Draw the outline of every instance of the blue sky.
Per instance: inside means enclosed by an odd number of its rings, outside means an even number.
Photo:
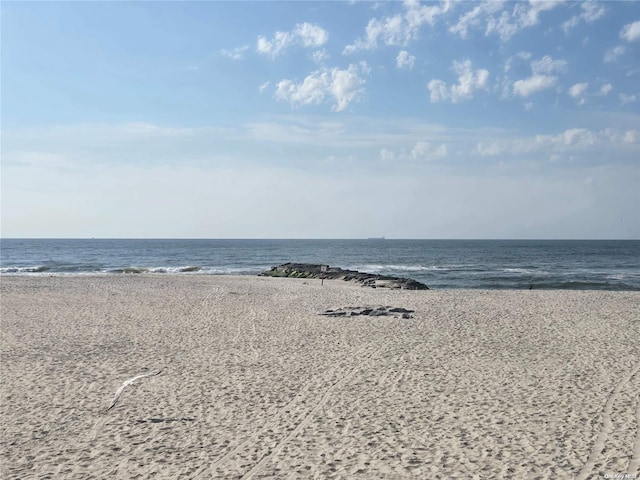
[[[640,2],[631,2],[165,2],[9,2],[2,3],[2,237],[353,238],[384,235],[390,238],[640,238]]]

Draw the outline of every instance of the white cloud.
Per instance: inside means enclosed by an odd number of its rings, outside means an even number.
[[[363,61],[358,65],[350,65],[347,70],[342,70],[335,68],[332,71],[332,82],[329,88],[330,92],[336,100],[336,105],[332,108],[336,111],[342,111],[358,96],[362,93],[360,86],[366,82],[358,76],[361,74],[368,74],[370,70],[367,64]]]
[[[346,46],[344,52],[348,54],[360,50],[369,50],[377,47],[379,38],[385,45],[406,45],[411,38],[411,34],[404,24],[402,15],[394,15],[396,16],[386,18],[381,21],[377,19],[371,19],[366,28],[366,40],[357,39],[355,44]]]
[[[396,58],[396,64],[398,69],[406,68],[410,70],[412,69],[415,63],[416,57],[408,52],[402,49],[399,53]]]
[[[611,144],[616,145],[627,145],[640,144],[640,130],[630,129],[631,130],[622,131],[610,128],[607,128],[600,132],[600,135],[608,140]]]
[[[640,20],[625,25],[622,29],[620,33],[620,38],[624,39],[628,42],[636,41],[636,40],[640,39]]]
[[[446,83],[441,80],[431,80],[428,84],[428,88],[430,92],[430,102],[434,103],[445,100],[449,97],[449,91],[447,87]]]
[[[502,41],[506,41],[522,30],[538,24],[540,15],[544,11],[551,10],[562,3],[560,0],[529,0],[529,2],[517,2],[486,0],[460,16],[457,22],[449,28],[450,32],[456,34],[462,38],[467,38],[471,29],[483,29],[485,37],[496,33]]]
[[[314,72],[307,76],[301,84],[296,84],[292,81],[288,79],[281,80],[277,85],[275,95],[277,99],[290,102],[293,105],[303,104],[303,105],[320,103],[325,99],[331,79],[331,75],[328,70]]]
[[[483,69],[479,69],[473,70],[471,61],[468,59],[462,62],[454,61],[452,69],[458,76],[458,83],[447,87],[446,83],[441,80],[431,80],[428,85],[431,102],[436,102],[450,98],[455,103],[472,99],[475,91],[488,89],[489,70]]]
[[[504,72],[508,72],[511,68],[512,66],[515,61],[526,61],[530,59],[532,55],[530,52],[524,51],[520,51],[515,55],[508,58],[505,62]]]
[[[612,63],[616,61],[618,57],[624,54],[626,50],[626,46],[621,45],[608,49],[605,53],[604,58],[604,63]]]
[[[523,97],[527,97],[537,92],[553,87],[557,81],[557,77],[544,75],[534,75],[526,79],[516,81],[513,85],[513,90],[514,94]]]
[[[306,22],[301,24],[297,24],[293,31],[294,37],[298,39],[304,47],[311,47],[316,48],[325,44],[328,40],[328,32],[320,27]]]
[[[588,87],[588,83],[578,83],[573,85],[573,86],[569,88],[569,95],[575,98],[582,96],[586,91]]]
[[[579,153],[583,159],[590,158],[594,148],[601,152],[611,151],[611,149],[624,143],[621,139],[627,129],[616,128],[611,130],[617,132],[619,139],[614,143],[600,132],[596,130],[578,127],[564,129],[557,134],[547,135],[518,136],[510,134],[502,135],[488,131],[483,135],[476,135],[463,143],[469,147],[468,152],[477,154],[477,143],[483,143],[485,153],[493,150],[493,154],[500,151],[513,161],[517,159],[521,160],[527,156],[532,159],[540,158],[540,153],[547,154],[554,152],[568,152]],[[640,153],[640,149],[635,151]]]
[[[531,69],[534,74],[545,75],[543,74],[561,73],[565,72],[567,68],[567,62],[564,60],[553,60],[553,58],[548,55],[546,55],[539,60],[531,62]]]
[[[565,21],[562,25],[562,27],[566,34],[570,30],[576,27],[580,22],[580,15],[572,16],[569,20]]]
[[[600,89],[600,94],[604,96],[606,96],[613,90],[613,86],[609,83],[602,85],[602,87]]]
[[[294,45],[299,45],[306,48],[316,48],[325,44],[328,40],[328,33],[319,26],[306,23],[297,24],[292,31],[288,32],[277,31],[272,39],[269,40],[263,36],[258,37],[256,49],[260,53],[271,57],[272,59],[284,53],[286,49]]]
[[[239,60],[243,59],[246,51],[250,49],[249,44],[244,46],[235,48],[231,50],[227,50],[223,49],[219,52],[224,56],[225,56],[234,60]]]
[[[496,142],[490,144],[486,144],[483,142],[478,142],[476,146],[475,153],[483,157],[500,155],[504,152],[503,148],[499,146]]]
[[[414,0],[405,0],[404,5],[404,12],[380,19],[374,18],[369,21],[366,28],[364,37],[359,38],[352,44],[348,45],[344,48],[343,55],[351,54],[361,50],[371,50],[377,48],[380,44],[390,46],[405,46],[412,40],[416,39],[420,28],[426,24],[433,25],[437,17],[442,15],[450,9],[450,1],[446,0],[437,5],[423,5],[419,2]]]
[[[417,160],[434,160],[446,158],[448,154],[448,149],[446,145],[442,144],[437,147],[433,146],[428,142],[422,141],[418,141],[411,150],[410,155],[412,159]]]
[[[366,81],[360,75],[367,75],[370,70],[365,61],[358,64],[352,64],[346,69],[342,70],[338,68],[324,68],[311,73],[301,83],[297,84],[293,81],[288,79],[281,80],[276,87],[275,97],[279,100],[290,102],[293,106],[302,105],[319,104],[329,97],[334,99],[335,103],[332,107],[332,111],[343,111],[347,106],[361,95],[363,91],[362,86]]]
[[[459,18],[457,23],[449,28],[450,33],[458,34],[461,38],[466,39],[468,36],[469,29],[473,27],[479,27],[486,19],[483,17],[488,17],[498,12],[504,8],[504,3],[499,1],[485,1],[464,14]]]
[[[415,144],[411,151],[411,156],[412,158],[417,159],[424,156],[428,153],[430,148],[430,144],[428,142],[420,141]]]
[[[640,143],[640,131],[636,130],[629,130],[624,133],[623,140],[624,143],[631,144],[636,143]]]
[[[554,141],[566,146],[571,146],[588,147],[593,146],[596,142],[596,136],[592,131],[582,128],[567,129],[564,133],[552,139]]]
[[[265,89],[269,87],[270,83],[271,82],[267,81],[265,82],[259,86],[259,89],[260,93],[263,93]]]
[[[603,6],[592,0],[588,0],[581,4],[582,13],[574,16],[567,21],[563,23],[562,27],[565,32],[566,33],[583,21],[587,23],[592,23],[602,17],[607,12]]]
[[[324,64],[330,57],[326,49],[315,50],[311,55],[311,58],[315,63],[320,64]]]
[[[525,79],[516,80],[513,84],[513,94],[518,96],[527,97],[535,93],[555,86],[557,82],[557,77],[550,74],[566,72],[567,66],[566,60],[554,60],[550,55],[546,55],[538,60],[532,61],[530,65],[533,75]]]
[[[451,0],[442,0],[439,5],[424,5],[418,0],[405,0],[404,4],[406,8],[405,16],[408,26],[412,29],[418,29],[423,25],[428,24],[432,26],[434,25],[437,18],[449,11],[451,4]]]
[[[496,32],[500,37],[502,41],[506,41],[524,27],[517,25],[518,22],[513,20],[512,15],[503,11],[499,18],[497,17],[492,17],[487,20],[486,30],[485,34],[488,35]]]
[[[634,94],[629,94],[621,93],[620,95],[619,93],[619,98],[622,104],[629,104],[634,103],[638,100],[638,96]]]
[[[512,12],[502,11],[498,18],[497,11],[495,16],[488,16],[486,23],[486,35],[494,33],[498,34],[502,41],[506,41],[516,34],[524,29],[538,24],[540,14],[545,11],[552,10],[563,2],[560,0],[529,0],[528,4],[523,2],[507,3],[506,5],[513,6]]]
[[[581,17],[585,22],[590,23],[601,18],[606,12],[605,8],[599,4],[595,1],[590,0],[582,3],[581,7],[583,11]]]
[[[584,97],[588,87],[588,83],[577,83],[570,87],[568,91],[569,95],[577,101],[581,105],[585,103],[585,99]]]
[[[525,51],[521,51],[517,53],[516,56],[517,57],[523,60],[528,60],[531,58],[532,54],[533,53]]]
[[[288,32],[277,32],[272,40],[267,40],[264,36],[259,36],[257,42],[257,50],[258,52],[274,58],[283,53],[288,46],[292,43],[292,35]]]
[[[408,148],[397,148],[394,150],[390,148],[384,148],[380,149],[379,154],[380,160],[386,163],[395,162],[397,166],[402,164],[407,165],[417,161],[421,161],[430,162],[445,159],[449,154],[447,145],[443,143],[436,145],[430,142],[420,140]]]
[[[621,145],[628,146],[640,144],[640,130],[630,129],[631,130],[622,131],[611,128],[607,128],[599,132],[601,136],[609,141],[612,145],[616,145],[621,146]]]
[[[380,159],[384,162],[391,162],[395,160],[395,156],[394,152],[387,149],[381,149],[380,152]]]
[[[508,135],[491,139],[491,134],[487,135],[489,140],[482,139],[469,147],[469,156],[498,157],[511,160],[528,158],[532,159],[547,158],[554,154],[572,155],[576,158],[589,159],[591,154],[600,155],[604,152],[617,152],[618,158],[624,158],[630,159],[640,153],[640,131],[635,129],[622,129],[607,128],[601,131],[597,131],[584,128],[570,128],[556,134],[550,134],[519,137]]]
[[[488,70],[484,69],[480,69],[472,70],[472,65],[470,59],[463,62],[454,62],[454,71],[459,75],[458,84],[451,86],[451,96],[454,103],[459,101],[473,98],[473,92],[477,90],[486,90],[489,76]]]

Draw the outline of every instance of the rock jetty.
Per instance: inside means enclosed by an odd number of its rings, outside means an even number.
[[[287,263],[273,267],[269,270],[258,274],[261,276],[303,278],[328,279],[339,279],[356,282],[368,287],[377,288],[404,289],[413,290],[429,290],[428,286],[412,279],[365,273],[352,270],[344,270],[340,268],[324,265],[293,263]]]

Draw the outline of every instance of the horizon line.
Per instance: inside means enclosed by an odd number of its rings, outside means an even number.
[[[435,237],[425,238],[411,237],[405,238],[383,237],[357,237],[341,238],[319,237],[0,237],[0,242],[4,240],[227,240],[232,241],[234,240],[277,241],[376,241],[380,242],[387,241],[638,241],[640,238],[611,238],[607,237],[597,238],[549,238],[513,237],[509,238],[489,237],[458,238],[448,237]]]

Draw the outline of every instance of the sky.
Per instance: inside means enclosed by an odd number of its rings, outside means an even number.
[[[29,2],[3,1],[1,7],[1,237],[197,238],[471,238],[640,239],[640,2],[555,1],[321,2]]]

